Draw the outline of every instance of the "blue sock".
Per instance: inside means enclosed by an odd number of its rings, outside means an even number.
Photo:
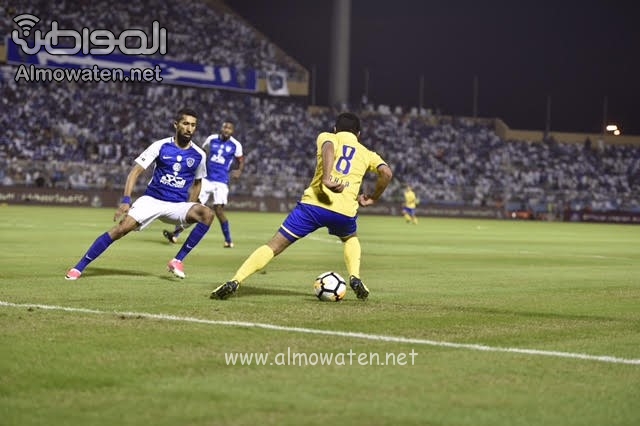
[[[226,221],[220,223],[221,229],[225,239],[225,242],[232,242],[230,234],[229,223],[230,222]]]
[[[177,238],[177,237],[187,228],[181,225],[176,225],[173,234],[173,236]]]
[[[175,257],[175,259],[182,261],[200,241],[205,235],[211,227],[202,223],[198,223],[195,227],[191,232],[183,245],[178,253]]]
[[[87,266],[90,263],[102,254],[113,242],[113,241],[106,231],[105,233],[98,237],[90,247],[86,253],[77,264],[74,268],[82,272]]]

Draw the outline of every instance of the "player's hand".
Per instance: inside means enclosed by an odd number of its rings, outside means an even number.
[[[345,187],[344,184],[330,181],[331,180],[324,180],[323,178],[323,184],[326,188],[335,193],[342,193]]]
[[[130,209],[130,205],[126,203],[121,203],[114,215],[113,221],[115,222],[120,218],[121,218],[127,214]]]
[[[365,207],[372,205],[376,202],[374,199],[365,194],[360,194],[358,197],[358,202],[360,206]]]

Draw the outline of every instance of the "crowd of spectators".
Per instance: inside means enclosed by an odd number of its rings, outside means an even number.
[[[223,119],[237,122],[237,136],[243,143],[246,153],[245,177],[233,185],[233,193],[257,196],[296,197],[308,183],[315,160],[315,138],[320,131],[331,130],[334,111],[310,109],[300,100],[244,94],[220,90],[157,85],[97,84],[64,83],[37,85],[13,81],[15,66],[0,67],[0,123],[4,130],[0,138],[0,183],[77,188],[121,188],[134,158],[152,141],[173,133],[171,125],[176,106],[191,105],[201,114],[196,140],[201,141],[210,133],[217,132]],[[392,165],[396,177],[390,192],[391,199],[400,201],[402,182],[411,183],[423,202],[484,206],[510,205],[544,212],[550,205],[600,210],[635,209],[639,208],[640,147],[610,145],[600,149],[589,145],[503,140],[487,125],[463,119],[427,121],[416,115],[364,112],[362,141],[377,151]]]
[[[217,131],[223,119],[236,122],[236,135],[243,143],[247,160],[243,179],[232,184],[232,193],[256,196],[297,197],[309,182],[315,161],[315,138],[320,131],[331,131],[335,111],[308,107],[302,99],[158,84],[106,83],[32,83],[14,80],[16,66],[0,66],[0,125],[0,185],[31,185],[81,189],[121,188],[134,159],[150,142],[172,134],[173,113],[182,106],[192,107],[201,114],[196,142]],[[363,122],[362,142],[379,152],[393,167],[395,178],[388,193],[391,200],[401,202],[403,184],[409,182],[424,203],[492,206],[541,212],[566,206],[599,210],[640,209],[640,146],[599,146],[557,143],[551,139],[542,142],[501,140],[490,124],[464,119],[447,119],[368,105],[361,111]],[[216,1],[202,2],[188,1],[175,3],[152,0],[141,6],[135,3],[25,0],[19,12],[28,12],[40,17],[45,28],[55,18],[62,27],[81,28],[91,21],[93,27],[118,31],[150,25],[148,15],[162,23],[172,35],[168,55],[179,61],[222,64],[263,69],[296,68],[296,63],[283,63],[277,49]],[[2,20],[0,31],[8,35],[12,28]],[[209,31],[205,28],[229,28],[229,31]],[[188,16],[187,24],[177,16]]]
[[[162,58],[176,61],[206,65],[232,66],[238,69],[253,69],[261,73],[272,71],[286,71],[293,80],[307,74],[303,67],[279,50],[276,46],[237,15],[220,0],[197,1],[189,0],[174,2],[162,0],[149,0],[142,2],[133,2],[125,0],[98,1],[82,0],[69,1],[21,0],[19,7],[8,7],[3,11],[9,19],[0,19],[0,34],[9,34],[17,28],[11,18],[17,15],[26,13],[34,15],[40,19],[35,28],[45,32],[50,29],[53,21],[57,22],[59,28],[79,31],[83,28],[96,29],[107,29],[117,35],[128,29],[141,29],[151,36],[153,21],[157,21],[168,33],[167,52]],[[29,37],[35,36],[33,31]]]

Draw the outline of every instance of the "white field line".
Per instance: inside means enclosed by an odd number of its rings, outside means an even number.
[[[335,237],[323,236],[317,236],[312,234],[305,237],[305,239],[317,241],[325,243],[330,243],[334,244],[338,243],[342,243],[342,242],[339,238]]]
[[[160,320],[236,327],[257,328],[278,331],[309,334],[326,335],[366,340],[421,345],[490,352],[513,353],[536,356],[544,356],[564,358],[619,364],[640,365],[640,359],[631,359],[605,355],[601,356],[577,353],[519,348],[510,348],[489,346],[477,344],[471,344],[392,336],[340,331],[281,326],[273,324],[238,321],[230,321],[212,320],[189,317],[139,312],[104,311],[91,309],[37,304],[18,304],[4,301],[0,301],[0,306],[22,308],[36,308],[46,310],[105,315],[113,315]]]

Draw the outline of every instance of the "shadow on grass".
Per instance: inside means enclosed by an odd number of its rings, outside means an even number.
[[[107,276],[153,276],[158,275],[145,272],[138,270],[128,270],[108,268],[95,267],[91,267],[83,272],[82,278],[92,277]],[[166,276],[170,279],[174,277],[171,276]]]
[[[238,291],[238,295],[243,295],[252,296],[256,295],[260,296],[264,295],[273,296],[308,296],[310,292],[306,292],[301,290],[275,289],[264,286],[255,286],[241,285]]]

